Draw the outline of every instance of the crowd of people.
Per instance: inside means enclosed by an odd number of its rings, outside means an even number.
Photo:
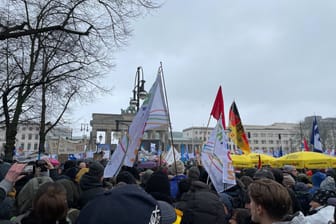
[[[202,224],[206,223],[217,224],[248,224],[252,223],[267,224],[275,223],[310,224],[335,224],[336,189],[335,182],[336,173],[333,169],[319,170],[297,170],[294,166],[286,165],[282,169],[266,167],[260,169],[252,168],[240,170],[236,174],[237,184],[223,192],[217,193],[212,186],[207,173],[201,165],[194,165],[177,161],[171,165],[152,168],[123,167],[115,178],[103,178],[105,161],[76,161],[70,160],[62,164],[54,164],[48,158],[27,163],[16,163],[10,164],[0,160],[0,223],[39,224],[86,224],[103,223],[128,224],[134,223],[155,224]]]

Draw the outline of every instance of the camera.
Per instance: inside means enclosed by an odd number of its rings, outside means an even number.
[[[45,172],[48,171],[48,163],[47,165],[46,161],[42,160],[37,160],[35,165],[37,169],[38,168],[39,168],[41,172]]]

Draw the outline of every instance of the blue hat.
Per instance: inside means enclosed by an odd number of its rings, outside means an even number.
[[[317,173],[313,174],[311,179],[312,181],[313,186],[318,187],[320,187],[321,182],[326,178],[326,175],[325,174],[320,172],[315,172]]]
[[[81,211],[77,220],[77,224],[92,224],[96,223],[103,224],[113,223],[128,224],[138,223],[169,224],[173,223],[176,219],[176,214],[174,208],[168,203],[161,201],[157,201],[139,186],[134,184],[128,184],[113,189],[102,194],[96,196],[96,198],[89,202]]]

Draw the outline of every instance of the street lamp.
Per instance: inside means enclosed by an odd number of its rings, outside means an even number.
[[[134,85],[133,92],[133,96],[130,100],[130,106],[136,109],[136,112],[138,112],[140,104],[140,99],[143,100],[147,95],[147,93],[145,89],[144,90],[144,85],[145,83],[143,70],[141,66],[139,66],[136,73]],[[141,79],[140,81],[140,77],[141,75]]]
[[[81,123],[81,127],[80,131],[83,132],[83,136],[86,140],[86,134],[89,130],[88,127],[88,123]]]

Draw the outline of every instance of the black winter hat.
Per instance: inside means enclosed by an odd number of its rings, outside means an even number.
[[[136,180],[135,178],[130,172],[126,171],[122,171],[117,175],[116,180],[117,183],[123,182],[127,184],[136,184]]]
[[[146,186],[146,192],[150,193],[155,192],[157,192],[165,195],[170,196],[170,185],[169,180],[167,175],[161,171],[157,171],[152,174],[148,180]]]
[[[133,184],[128,184],[113,189],[102,194],[99,194],[82,209],[77,220],[77,224],[88,224],[95,223],[104,224],[113,223],[134,224],[132,223],[171,224],[176,220],[176,214],[174,208],[164,201],[158,201],[144,191],[140,186]]]
[[[93,161],[89,166],[89,170],[87,174],[90,176],[102,177],[104,173],[104,168],[99,162]]]

